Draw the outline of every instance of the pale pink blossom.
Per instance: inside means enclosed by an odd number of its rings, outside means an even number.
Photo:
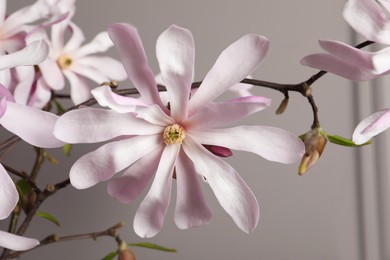
[[[390,127],[390,109],[386,109],[376,112],[362,120],[355,129],[353,135],[353,141],[357,144],[363,144],[370,140],[373,137],[381,133],[386,130]]]
[[[85,39],[84,35],[81,29],[71,21],[71,15],[63,20],[51,26],[51,41],[45,36],[50,48],[49,57],[43,62],[38,64],[39,72],[33,70],[23,71],[23,78],[27,77],[30,81],[28,85],[25,81],[19,80],[22,90],[18,90],[18,86],[15,87],[15,97],[17,101],[22,100],[28,104],[38,107],[43,107],[50,99],[51,95],[51,91],[58,91],[64,88],[66,77],[70,84],[70,95],[74,104],[78,104],[92,97],[90,91],[92,87],[88,84],[88,79],[100,84],[107,81],[116,80],[118,81],[126,79],[126,74],[122,65],[119,61],[107,56],[96,56],[95,54],[107,51],[113,45],[106,32],[101,32],[89,43],[82,45]],[[69,40],[65,43],[65,35],[67,32],[71,33]],[[39,31],[35,33],[41,34],[43,32]]]
[[[338,41],[326,40],[322,40],[319,45],[328,53],[320,53],[308,55],[301,60],[302,65],[327,71],[346,78],[357,81],[369,80],[390,73],[390,47],[386,47],[378,51],[373,52],[362,50]],[[379,1],[371,0],[348,0],[345,5],[343,14],[346,21],[358,32],[364,37],[369,40],[388,45],[390,44],[390,21],[386,12],[390,11],[390,5],[388,1],[383,0]]]
[[[252,96],[221,102],[211,102],[255,70],[267,53],[269,44],[267,39],[258,35],[246,35],[225,49],[204,79],[198,90],[190,97],[190,87],[193,79],[194,63],[194,43],[190,31],[173,25],[161,34],[157,42],[156,51],[162,78],[167,90],[169,109],[162,102],[156,87],[155,77],[149,66],[138,32],[132,26],[125,24],[114,24],[109,27],[109,34],[121,57],[128,76],[142,96],[142,99],[121,96],[114,93],[107,87],[98,88],[92,91],[99,104],[111,109],[85,108],[68,112],[59,118],[54,131],[56,137],[68,143],[92,143],[110,140],[112,141],[85,155],[75,162],[70,171],[71,184],[78,189],[85,189],[112,178],[114,174],[123,170],[123,175],[110,181],[108,187],[108,192],[122,202],[130,202],[141,193],[154,177],[151,188],[137,211],[134,221],[134,228],[137,234],[143,237],[152,237],[161,230],[170,200],[173,176],[177,182],[177,197],[174,217],[176,225],[182,229],[203,225],[210,221],[212,213],[201,190],[199,178],[205,179],[210,186],[221,205],[242,231],[252,232],[258,223],[259,209],[255,196],[238,174],[231,166],[207,150],[203,145],[214,145],[256,153],[269,160],[285,163],[291,163],[300,159],[304,152],[304,144],[294,135],[279,128],[259,126],[240,126],[223,129],[217,127],[228,125],[265,108],[270,104],[270,99]]]

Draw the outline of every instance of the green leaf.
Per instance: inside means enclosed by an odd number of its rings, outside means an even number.
[[[118,253],[117,251],[113,252],[115,251],[111,252],[105,256],[102,260],[111,260],[115,258],[118,254]]]
[[[150,243],[144,242],[140,243],[128,243],[128,246],[131,246],[142,247],[157,250],[158,250],[166,252],[177,252],[177,250],[172,248],[169,248],[165,247]]]
[[[372,141],[367,141],[366,143],[359,145],[355,144],[352,140],[336,135],[327,135],[328,140],[332,143],[343,146],[352,147],[357,147],[367,145],[372,143]]]
[[[30,185],[26,180],[22,179],[18,180],[20,181],[17,181],[16,185],[17,189],[21,195],[26,196],[28,195],[31,190],[31,186]]]
[[[70,156],[72,148],[72,144],[65,144],[62,148],[63,151],[66,156]]]
[[[48,213],[44,212],[38,212],[36,215],[42,218],[46,219],[50,221],[58,226],[60,226],[60,223],[55,217]]]

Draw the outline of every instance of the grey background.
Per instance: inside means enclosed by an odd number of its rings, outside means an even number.
[[[121,231],[122,238],[130,242],[146,241],[177,249],[178,253],[167,253],[134,247],[138,259],[254,259],[277,260],[327,260],[386,259],[386,233],[384,217],[387,213],[378,201],[387,205],[385,199],[377,200],[386,192],[387,179],[378,180],[375,176],[381,171],[372,167],[375,158],[374,150],[382,149],[368,147],[353,149],[328,144],[322,158],[314,168],[302,178],[297,175],[298,164],[284,165],[269,162],[253,154],[236,152],[234,157],[227,159],[249,185],[258,199],[261,209],[259,225],[253,234],[246,234],[239,230],[227,214],[223,211],[208,187],[203,187],[214,213],[213,221],[207,226],[183,231],[178,229],[173,222],[174,192],[163,230],[154,238],[146,240],[137,237],[132,228],[132,221],[136,210],[145,193],[136,201],[128,205],[120,204],[106,194],[106,182],[90,189],[79,191],[70,187],[48,200],[41,208],[60,219],[62,226],[59,228],[41,219],[35,219],[28,234],[40,238],[52,233],[67,235],[102,230],[124,219],[127,224]],[[130,22],[139,29],[152,68],[158,72],[155,56],[155,43],[158,35],[170,25],[175,24],[190,29],[194,35],[196,47],[196,79],[201,80],[224,48],[246,33],[262,34],[271,40],[271,49],[267,58],[253,76],[259,79],[283,83],[299,83],[316,72],[300,65],[299,61],[303,56],[320,50],[317,39],[336,39],[351,43],[354,39],[341,14],[344,1],[297,0],[287,1],[283,0],[265,1],[258,0],[224,1],[173,1],[78,0],[75,21],[84,31],[88,40],[114,22]],[[323,128],[330,133],[349,137],[359,119],[373,111],[371,105],[366,97],[372,92],[367,88],[357,91],[358,86],[332,75],[327,75],[314,86],[314,94],[320,110],[320,117]],[[282,116],[276,116],[274,112],[283,98],[281,94],[266,89],[256,88],[253,93],[273,98],[273,106],[240,123],[278,126],[290,130],[298,135],[308,131],[312,122],[310,107],[304,98],[297,94],[292,94],[288,109]],[[100,238],[96,241],[90,240],[60,243],[41,248],[25,255],[20,259],[100,259],[115,248],[115,242],[109,238]],[[78,157],[98,146],[77,145],[74,149],[71,158],[67,158],[56,150],[49,151],[61,161],[59,166],[45,165],[39,180],[43,183],[55,182],[65,179],[72,164]],[[3,160],[19,169],[29,170],[33,161],[31,148],[20,142]],[[34,1],[8,1],[8,10],[14,10]],[[382,193],[377,192],[378,184],[382,184]],[[364,104],[361,109],[357,110],[357,104]],[[127,81],[120,84],[126,86],[131,84]],[[110,54],[117,57],[113,49]]]

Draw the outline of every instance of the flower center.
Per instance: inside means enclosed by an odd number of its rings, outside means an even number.
[[[167,126],[164,131],[163,133],[163,137],[164,141],[167,145],[172,144],[181,144],[185,137],[185,131],[183,127],[177,124],[172,124],[174,125]]]
[[[70,67],[72,65],[73,61],[71,57],[67,55],[62,55],[64,56],[60,56],[57,61],[58,64],[61,69],[66,69]]]

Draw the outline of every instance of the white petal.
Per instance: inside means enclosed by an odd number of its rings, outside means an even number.
[[[79,104],[86,101],[92,97],[91,90],[90,86],[89,85],[85,79],[78,75],[70,71],[64,70],[63,72],[65,76],[66,76],[70,83],[71,93],[71,98],[74,104]]]
[[[235,42],[222,52],[214,65],[208,73],[199,88],[190,100],[189,106],[189,115],[191,115],[198,110],[204,105],[218,97],[231,87],[252,73],[266,56],[269,48],[269,41],[264,37],[257,35],[246,35]]]
[[[156,52],[161,72],[161,75],[168,92],[170,103],[171,116],[178,122],[186,119],[188,112],[188,105],[189,95],[193,78],[195,49],[193,37],[190,31],[180,27],[173,25],[160,35],[157,41]]]
[[[118,61],[110,57],[102,56],[104,57],[93,56],[89,56],[87,57],[83,57],[77,60],[77,63],[82,65],[91,67],[92,68],[102,74],[107,78],[111,80],[116,80],[121,81],[127,78],[127,76],[122,64]]]
[[[123,135],[148,135],[161,133],[164,131],[164,127],[151,124],[144,120],[137,118],[132,114],[124,114],[109,110],[104,109],[92,108],[88,107],[67,112],[58,119],[54,129],[55,136],[61,140],[68,143],[92,143],[104,141]]]
[[[256,199],[253,193],[232,167],[219,158],[213,155],[198,143],[190,136],[187,136],[183,144],[184,151],[192,161],[197,172],[205,177],[219,202],[224,209],[229,214],[240,229],[248,233],[253,232],[259,220],[259,207]]]
[[[135,106],[147,106],[141,99],[130,97],[122,96],[115,93],[111,90],[113,89],[108,86],[102,86],[94,89],[91,92],[94,97],[101,106],[109,108],[119,113],[126,113],[135,111]]]
[[[376,112],[362,120],[355,129],[353,135],[353,141],[357,144],[362,144],[368,141],[373,137],[381,133],[386,130],[390,127],[390,109],[386,109],[381,111]]]
[[[19,199],[19,195],[17,191],[14,183],[2,165],[0,163],[0,219],[4,219],[7,218],[14,209]]]
[[[83,189],[91,187],[102,181],[105,181],[109,179],[116,173],[131,165],[133,163],[147,154],[151,152],[162,144],[162,140],[161,135],[155,135],[151,136],[139,136],[109,143],[102,146],[96,150],[85,155],[75,162],[70,171],[70,179],[73,186],[78,189]]]
[[[33,108],[17,104],[12,102],[8,102],[6,112],[0,120],[0,124],[9,131],[17,135],[27,142],[35,146],[46,148],[53,148],[62,146],[64,144],[53,136],[54,125],[58,117],[54,114]]]
[[[27,65],[34,65],[39,63],[43,61],[47,56],[49,51],[49,47],[46,42],[42,40],[43,41],[36,41],[28,45],[23,49],[19,51],[6,55],[0,56],[0,70],[2,70],[18,66]]]
[[[123,203],[129,203],[133,201],[144,189],[156,172],[158,167],[163,150],[164,146],[161,146],[161,149],[159,148],[141,158],[133,164],[125,171],[123,175],[117,178],[111,179],[108,185],[107,189],[109,194],[114,197],[118,200]]]
[[[214,145],[226,147],[232,149],[241,150],[255,153],[263,157],[268,160],[283,163],[293,163],[302,158],[305,151],[304,143],[295,135],[289,132],[279,128],[262,126],[241,126],[227,129],[215,129],[194,131],[190,131],[191,135],[201,144]]]
[[[35,239],[20,236],[9,233],[2,231],[0,231],[0,246],[9,249],[16,251],[23,251],[31,249],[39,245],[39,241]]]
[[[113,44],[107,32],[100,32],[102,33],[97,34],[93,40],[89,43],[86,44],[80,48],[79,48],[72,53],[72,56],[76,58],[76,59],[82,57],[92,54],[103,52],[107,51],[107,50],[113,46]]]
[[[245,96],[247,97],[242,97],[223,102],[212,102],[205,106],[190,117],[184,124],[186,128],[191,129],[202,129],[209,128],[218,127],[226,125],[231,124],[254,113],[259,111],[267,107],[271,104],[271,100],[267,98],[256,96]]]
[[[134,219],[134,231],[141,237],[147,238],[155,236],[162,228],[167,210],[170,200],[172,181],[172,175],[178,153],[180,149],[180,145],[177,144],[173,145],[167,145],[164,150],[152,185],[148,193],[138,209]]]
[[[212,212],[206,201],[199,182],[198,176],[195,171],[193,164],[184,152],[181,149],[176,165],[177,194],[177,199],[174,217],[176,225],[182,229],[187,229],[193,227],[205,225],[209,223],[212,216]]]

